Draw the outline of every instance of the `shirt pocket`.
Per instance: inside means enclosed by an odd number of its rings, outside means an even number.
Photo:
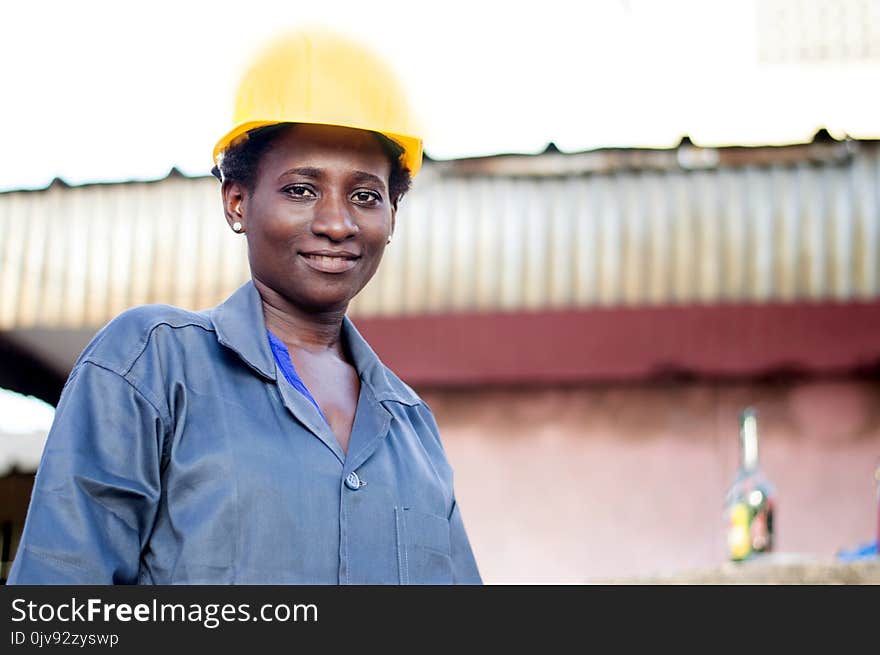
[[[450,530],[449,521],[445,518],[411,508],[398,506],[394,508],[397,545],[399,578],[400,584],[444,585],[453,583],[453,576],[450,543]]]

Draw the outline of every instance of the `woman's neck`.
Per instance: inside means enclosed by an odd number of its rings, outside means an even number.
[[[261,296],[266,327],[288,345],[306,350],[316,354],[329,349],[344,359],[341,337],[341,328],[345,313],[345,308],[321,312],[306,312],[291,303],[282,296],[259,281],[253,280]]]

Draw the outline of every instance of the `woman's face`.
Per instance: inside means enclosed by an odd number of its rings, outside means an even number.
[[[395,212],[387,191],[391,164],[374,133],[339,127],[299,124],[280,132],[260,161],[253,189],[249,192],[234,182],[224,186],[224,202],[228,221],[241,221],[247,237],[250,266],[254,278],[302,309],[309,311],[345,310],[349,302],[372,278],[381,260],[386,243],[393,230]]]

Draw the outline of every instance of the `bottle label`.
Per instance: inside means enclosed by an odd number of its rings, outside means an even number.
[[[729,516],[728,539],[728,545],[730,557],[735,560],[745,559],[749,554],[751,550],[750,523],[750,512],[748,506],[744,503],[737,503],[731,507]]]
[[[745,559],[756,553],[770,552],[773,547],[773,503],[764,493],[752,491],[745,502],[737,502],[730,507],[729,514],[728,537],[728,548],[730,559],[737,561]]]

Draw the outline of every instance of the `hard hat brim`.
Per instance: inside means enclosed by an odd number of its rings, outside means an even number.
[[[228,148],[231,144],[250,131],[265,126],[285,123],[296,124],[302,123],[311,124],[330,125],[363,130],[363,127],[339,123],[320,123],[309,121],[250,121],[238,125],[223,136],[216,144],[213,151],[213,160],[216,165],[222,152]],[[402,148],[403,152],[400,157],[401,163],[410,173],[411,177],[415,177],[421,167],[423,155],[422,146],[422,140],[416,137],[376,130],[365,130],[381,134],[394,142]]]

